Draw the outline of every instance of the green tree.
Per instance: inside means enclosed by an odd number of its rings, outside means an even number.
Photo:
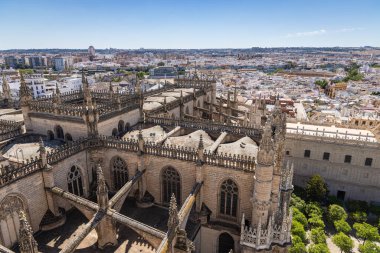
[[[313,228],[323,228],[325,227],[325,223],[323,221],[320,216],[316,215],[312,215],[311,218],[308,219],[308,222],[312,229]]]
[[[291,232],[293,236],[298,236],[303,242],[306,241],[306,233],[304,228],[302,224],[299,222],[293,219],[292,224]]]
[[[299,197],[295,194],[293,193],[291,197],[290,205],[296,208],[302,212],[303,213],[305,212],[306,204],[304,200]]]
[[[322,243],[320,244],[314,244],[309,246],[308,253],[330,253],[330,252],[326,244]]]
[[[293,212],[293,220],[295,220],[301,223],[304,227],[306,229],[308,225],[308,222],[306,217],[301,211],[294,207],[292,208]]]
[[[359,245],[359,251],[362,253],[379,253],[380,251],[380,246],[376,245],[375,243],[370,241],[366,241],[363,245]]]
[[[334,226],[337,232],[342,232],[346,234],[347,234],[351,231],[351,227],[350,226],[345,220],[341,219],[341,220],[334,221]]]
[[[339,220],[346,220],[347,218],[347,214],[343,207],[340,206],[335,204],[333,204],[328,207],[328,217],[331,223],[332,222]]]
[[[308,217],[317,216],[321,218],[323,214],[323,211],[319,204],[316,202],[311,202],[306,205],[306,209],[305,209],[308,216]]]
[[[303,244],[302,239],[297,236],[292,236],[292,245],[289,250],[290,253],[306,253],[306,247],[304,243]]]
[[[363,240],[363,244],[367,241],[365,240],[375,241],[379,241],[380,238],[379,233],[377,228],[367,223],[354,223],[354,225],[353,226],[356,231],[356,235],[358,239],[359,238]]]
[[[320,202],[321,201],[326,197],[328,191],[327,186],[324,180],[320,175],[316,174],[311,177],[307,183],[305,190],[306,190],[307,197],[312,200]]]
[[[136,74],[137,78],[142,79],[144,78],[145,74],[145,72],[140,71]]]
[[[350,213],[350,217],[354,222],[359,223],[366,222],[367,220],[367,213],[363,211],[356,211],[352,213]]]
[[[165,66],[165,63],[164,62],[160,62],[156,65],[159,66]]]
[[[317,228],[315,229],[311,229],[311,239],[314,244],[326,243],[326,236],[324,231],[325,230],[321,228]]]
[[[332,240],[335,245],[341,250],[341,253],[343,252],[347,253],[351,252],[352,249],[354,245],[352,239],[348,236],[341,232],[333,236]]]
[[[317,80],[313,83],[319,86],[323,89],[326,89],[324,88],[328,85],[328,81],[324,79],[322,80]]]

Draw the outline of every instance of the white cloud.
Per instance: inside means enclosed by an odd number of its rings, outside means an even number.
[[[286,35],[287,38],[298,37],[307,37],[323,35],[329,33],[329,34],[338,33],[342,33],[360,31],[365,30],[365,28],[357,27],[353,27],[355,28],[344,28],[336,30],[329,30],[323,29],[305,32],[290,33]]]
[[[344,32],[351,32],[364,30],[364,28],[360,28],[361,27],[357,28],[343,28],[332,32],[339,32],[337,33]]]
[[[315,36],[322,35],[327,33],[327,30],[323,29],[318,30],[305,32],[292,33],[286,35],[288,36],[285,37],[302,37]]]

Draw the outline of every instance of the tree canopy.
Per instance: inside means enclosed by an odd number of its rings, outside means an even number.
[[[347,218],[347,214],[343,207],[340,206],[335,204],[333,204],[328,207],[328,216],[330,221],[333,222],[339,220],[346,220]]]
[[[341,219],[342,220],[338,220],[334,221],[334,226],[337,232],[342,232],[346,234],[347,234],[351,231],[351,227],[350,226],[345,220]]]
[[[352,249],[354,245],[352,239],[348,236],[341,232],[333,236],[332,240],[335,245],[343,252],[347,253],[351,252]]]
[[[326,196],[328,191],[327,185],[324,180],[320,175],[316,174],[311,177],[307,183],[305,190],[308,198],[312,200],[319,201],[319,202],[323,200]]]
[[[380,238],[379,233],[377,228],[367,223],[354,223],[354,225],[353,226],[356,231],[356,236],[361,239],[363,240],[363,244],[367,241],[365,240],[374,241],[379,241]]]

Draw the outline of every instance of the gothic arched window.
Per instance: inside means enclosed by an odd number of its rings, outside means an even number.
[[[72,166],[69,172],[67,177],[68,187],[69,192],[79,196],[83,196],[84,195],[83,186],[80,170],[76,165]]]
[[[111,168],[113,176],[113,185],[115,190],[118,190],[124,186],[128,181],[128,169],[126,164],[124,160],[117,156],[111,160]]]
[[[228,179],[222,183],[220,191],[220,214],[227,216],[235,217],[237,216],[238,198],[238,188],[235,182],[230,179]]]
[[[64,139],[64,133],[62,127],[58,125],[58,126],[55,127],[55,130],[57,139]]]
[[[181,204],[181,187],[180,176],[178,172],[173,168],[172,167],[168,167],[164,169],[163,168],[162,177],[162,190],[163,202],[164,204],[168,204],[170,203],[170,199],[173,193],[174,193],[175,196],[177,201],[177,205],[180,206]]]
[[[20,225],[19,220],[19,215],[20,211],[25,211],[25,207],[22,199],[17,196],[9,195],[4,198],[0,203],[0,244],[4,245],[5,247],[10,248],[16,243],[18,242],[19,234],[19,229]]]

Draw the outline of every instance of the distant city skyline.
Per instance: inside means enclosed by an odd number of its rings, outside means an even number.
[[[275,47],[340,47],[380,46],[380,34],[378,30],[380,23],[380,1],[372,0],[349,0],[345,1],[333,0],[307,1],[303,0],[233,1],[222,0],[196,1],[153,0],[135,1],[108,0],[110,1],[88,0],[77,1],[73,0],[58,1],[38,0],[31,1],[23,0],[1,0],[0,5],[0,22],[2,26],[0,34],[0,50],[13,49],[72,48],[85,49],[92,45],[96,48],[108,48],[135,49],[139,48],[170,49]]]

